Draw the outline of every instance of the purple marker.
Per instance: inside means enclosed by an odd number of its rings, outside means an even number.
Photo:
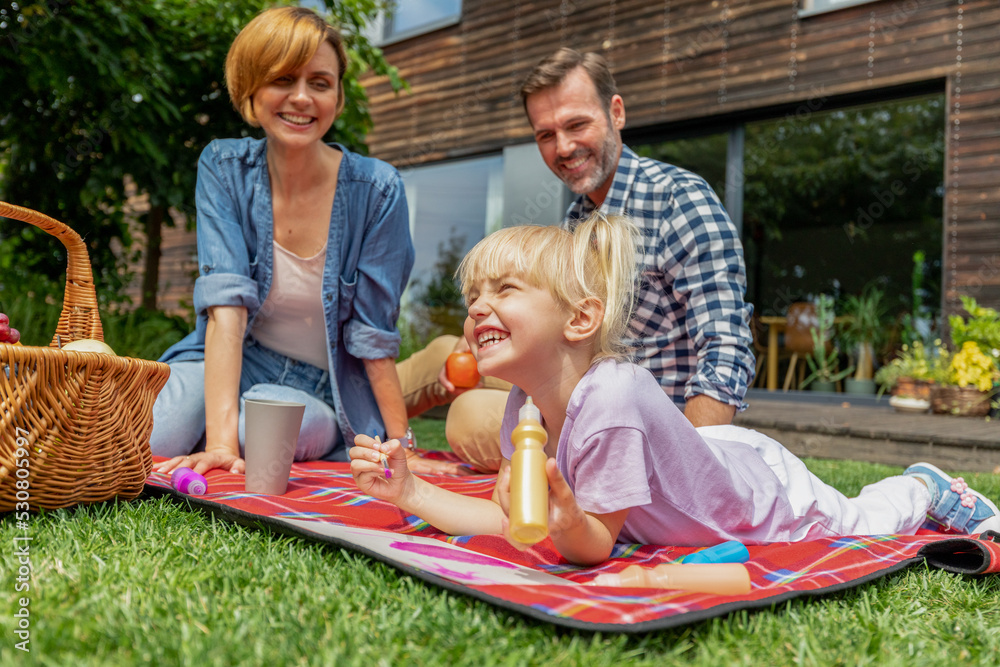
[[[192,495],[204,495],[207,491],[207,481],[203,476],[186,467],[182,467],[174,470],[171,476],[171,486],[176,490],[182,493]]]

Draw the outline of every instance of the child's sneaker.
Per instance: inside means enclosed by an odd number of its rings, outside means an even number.
[[[962,478],[952,478],[933,465],[923,462],[912,465],[904,471],[904,475],[914,476],[924,481],[931,495],[931,501],[927,514],[928,519],[938,527],[965,534],[977,534],[987,530],[1000,531],[1000,511],[995,504],[982,494],[969,488]]]

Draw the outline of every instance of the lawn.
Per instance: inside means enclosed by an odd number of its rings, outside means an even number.
[[[18,566],[14,538],[23,534],[10,514],[0,520],[0,665],[27,664],[50,665],[509,665],[847,665],[996,664],[1000,649],[1000,577],[974,579],[916,567],[846,592],[754,612],[742,612],[681,628],[637,636],[563,630],[418,581],[367,557],[333,547],[220,522],[160,496],[31,515],[29,528],[31,571],[29,592],[16,592]],[[858,462],[807,460],[812,470],[847,494],[900,469]],[[17,650],[16,614],[23,596],[30,597],[30,653]],[[443,421],[415,420],[421,445],[443,442]],[[968,474],[965,478],[992,498],[1000,498],[1000,476]]]

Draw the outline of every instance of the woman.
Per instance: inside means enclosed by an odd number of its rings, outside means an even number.
[[[407,439],[407,417],[394,362],[401,341],[394,322],[414,258],[403,186],[397,171],[381,161],[356,155],[342,146],[322,142],[344,105],[343,79],[347,58],[340,34],[312,10],[284,6],[262,12],[235,38],[226,60],[226,82],[234,105],[248,123],[262,128],[266,139],[220,139],[209,144],[200,157],[196,197],[200,276],[195,283],[196,330],[164,354],[172,375],[154,405],[153,454],[173,457],[156,468],[165,473],[183,465],[201,473],[214,468],[243,473],[243,398],[299,401],[306,405],[295,460],[347,460],[346,446],[358,432]]]

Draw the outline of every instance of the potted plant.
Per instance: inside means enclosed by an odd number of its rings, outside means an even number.
[[[839,355],[839,349],[831,344],[835,316],[833,308],[833,298],[829,295],[821,294],[817,300],[816,306],[817,326],[809,328],[813,341],[813,352],[806,360],[811,372],[802,382],[801,388],[805,388],[811,384],[814,391],[834,391],[837,382],[854,372],[853,366],[843,370],[837,370]]]
[[[990,355],[985,354],[975,341],[967,340],[952,358],[948,366],[945,382],[935,387],[931,395],[931,408],[934,413],[976,416],[986,416],[990,410],[990,400],[995,391],[995,385],[1000,379],[1000,370],[995,359]]]
[[[898,409],[907,411],[924,412],[930,408],[931,391],[934,384],[946,381],[951,355],[940,340],[935,340],[931,347],[918,340],[909,345],[904,344],[891,361],[883,366],[875,373],[874,378],[880,388],[879,393],[889,390],[892,395],[889,403]]]
[[[983,307],[978,305],[975,299],[961,294],[960,298],[968,315],[967,319],[957,315],[950,315],[949,320],[952,342],[957,350],[967,341],[975,341],[984,352],[990,354],[996,359],[1000,354],[1000,312],[992,308]]]
[[[952,341],[957,351],[951,359],[942,383],[932,391],[931,401],[932,410],[937,413],[984,416],[990,412],[990,399],[997,391],[1000,375],[1000,314],[994,309],[979,306],[974,299],[963,295],[961,300],[968,315],[967,319],[955,314],[949,317]]]
[[[884,291],[870,282],[858,295],[850,295],[845,299],[843,307],[843,321],[840,326],[840,336],[848,350],[851,350],[856,369],[853,377],[845,379],[845,393],[875,393],[874,368],[875,350],[882,346],[886,336],[885,318]]]

